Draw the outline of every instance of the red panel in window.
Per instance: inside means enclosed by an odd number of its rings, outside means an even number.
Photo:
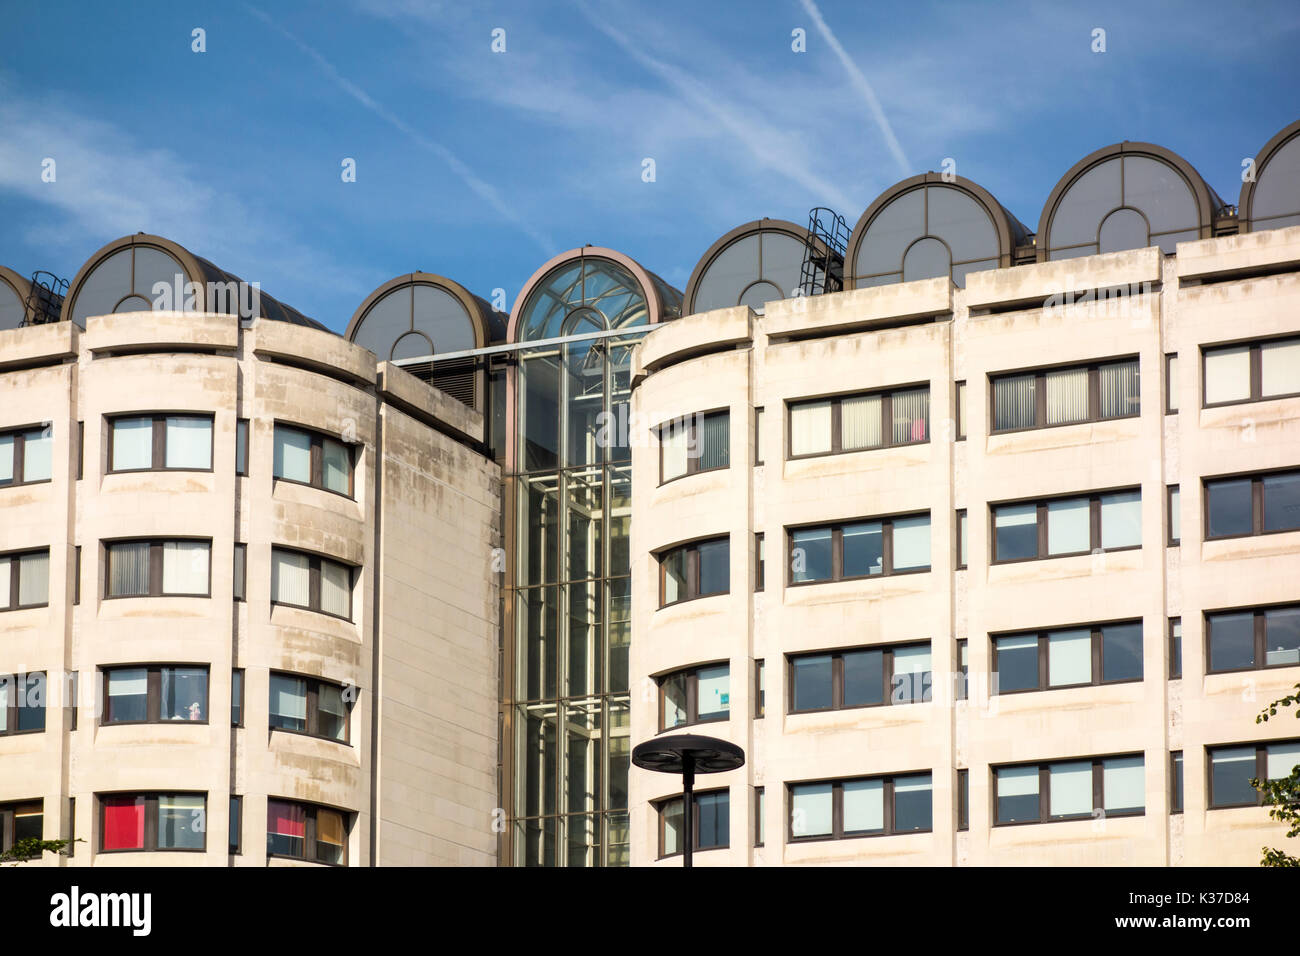
[[[145,807],[143,797],[103,797],[104,817],[104,825],[102,845],[103,850],[142,849],[144,844],[144,815]]]
[[[295,805],[277,801],[268,801],[268,832],[273,834],[296,837],[305,837],[305,827],[306,815],[303,809]]]

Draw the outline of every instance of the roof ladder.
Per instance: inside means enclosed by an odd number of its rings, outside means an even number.
[[[827,207],[815,207],[810,210],[800,282],[801,294],[806,296],[841,291],[844,287],[844,256],[850,235],[844,218]]]
[[[32,326],[54,323],[60,320],[62,304],[68,289],[68,280],[62,279],[47,271],[39,270],[32,274],[24,314],[24,325]]]

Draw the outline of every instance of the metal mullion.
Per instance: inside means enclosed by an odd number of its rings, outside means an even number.
[[[886,448],[894,446],[893,433],[892,393],[886,392],[881,394],[881,430],[882,442],[881,447]]]
[[[1050,643],[1048,632],[1043,631],[1036,634],[1037,646],[1038,670],[1038,689],[1043,690],[1049,688],[1049,665]]]
[[[1036,508],[1037,536],[1037,558],[1043,558],[1048,556],[1048,508],[1046,503],[1037,503]]]
[[[318,435],[312,435],[310,451],[310,483],[313,487],[324,488],[323,475],[323,438]]]
[[[306,680],[306,732],[315,735],[319,734],[319,684],[314,680]]]
[[[145,802],[145,817],[143,842],[143,849],[147,851],[156,851],[158,847],[159,814],[158,795],[154,794],[146,797]]]
[[[12,485],[25,484],[24,478],[25,470],[25,454],[26,436],[24,432],[14,433],[12,472]]]
[[[837,453],[843,451],[842,430],[842,409],[841,398],[831,399],[831,453]]]
[[[831,710],[840,710],[843,706],[843,698],[844,672],[842,655],[837,653],[832,656],[832,695]]]
[[[321,607],[321,561],[319,557],[310,557],[309,562],[309,588],[308,603],[310,609],[319,611]]]
[[[1091,631],[1091,665],[1092,669],[1091,684],[1096,685],[1102,683],[1103,665],[1104,667],[1102,631],[1101,627],[1094,627]]]
[[[843,580],[843,531],[841,526],[833,526],[831,542],[831,581]]]
[[[882,821],[884,834],[894,834],[896,823],[894,800],[895,802],[895,780],[891,777],[885,779],[883,783],[883,817]]]
[[[1252,517],[1252,534],[1263,534],[1264,526],[1264,507],[1263,484],[1262,478],[1255,477],[1251,481]]]
[[[1262,782],[1267,782],[1267,746],[1263,744],[1256,745],[1256,760],[1255,777]],[[1266,796],[1262,793],[1257,793],[1256,799],[1258,804],[1262,805]]]
[[[1051,816],[1050,799],[1050,770],[1048,765],[1041,763],[1038,767],[1039,793],[1039,822],[1048,822]]]
[[[155,723],[161,721],[161,673],[159,668],[148,668],[147,673],[146,722]]]
[[[158,596],[162,595],[163,572],[162,543],[158,541],[150,541],[149,546],[149,565],[148,569],[149,581],[149,596]]]
[[[837,839],[842,839],[844,835],[843,806],[843,782],[834,782],[832,786],[832,838]]]
[[[10,599],[8,608],[13,609],[19,607],[20,583],[19,577],[20,565],[19,555],[10,555],[8,559],[8,565],[10,580]]]
[[[886,647],[881,650],[882,658],[881,662],[882,684],[882,700],[885,705],[892,704],[893,673],[893,648]]]
[[[1088,421],[1093,422],[1100,420],[1100,381],[1099,366],[1089,366],[1087,374],[1088,406]]]
[[[893,574],[893,519],[882,519],[881,524],[882,570],[882,576]]]
[[[1262,350],[1260,344],[1253,344],[1250,348],[1249,354],[1250,362],[1250,390],[1251,400],[1257,401],[1262,398]]]
[[[1035,427],[1044,427],[1046,423],[1047,404],[1046,399],[1046,375],[1043,371],[1035,374]]]
[[[315,808],[312,808],[305,813],[304,842],[304,859],[315,861],[316,857],[317,816]]]
[[[1104,777],[1103,762],[1100,758],[1092,761],[1092,802],[1094,811],[1100,809],[1104,811]]]
[[[1089,500],[1090,518],[1090,551],[1101,549],[1102,545],[1101,505],[1099,496],[1091,496]]]
[[[698,671],[692,671],[687,675],[686,684],[687,721],[692,724],[698,722]]]
[[[1253,614],[1255,659],[1257,667],[1262,668],[1266,666],[1266,622],[1264,612],[1257,609]]]
[[[166,421],[164,416],[155,416],[152,420],[152,432],[151,465],[152,469],[157,470],[165,467],[166,457]]]

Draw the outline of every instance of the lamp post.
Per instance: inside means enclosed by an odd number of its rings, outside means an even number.
[[[658,738],[638,744],[633,750],[631,758],[633,764],[639,768],[666,773],[681,773],[683,780],[683,868],[692,867],[694,833],[693,790],[695,773],[715,773],[733,770],[744,765],[744,752],[739,746],[717,738],[698,735],[682,734]]]

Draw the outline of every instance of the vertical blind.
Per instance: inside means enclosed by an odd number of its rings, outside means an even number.
[[[1099,367],[1100,412],[1101,417],[1106,418],[1134,415],[1140,411],[1140,390],[1139,365],[1137,361],[1129,361],[1103,365]]]
[[[162,590],[164,594],[177,595],[201,595],[208,594],[210,545],[206,542],[190,541],[167,541],[162,544],[163,568]]]
[[[729,413],[721,412],[703,416],[699,419],[700,469],[720,468],[729,466]]]
[[[1036,380],[1033,374],[997,378],[993,382],[994,430],[1025,428],[1034,427],[1036,420]]]
[[[894,444],[926,441],[929,435],[929,389],[927,387],[896,392],[892,396],[893,432],[892,440]]]
[[[1071,423],[1085,421],[1088,417],[1088,369],[1082,368],[1048,371],[1045,376],[1046,400],[1046,424],[1050,425]]]
[[[18,559],[20,567],[19,574],[19,605],[23,606],[45,604],[48,600],[49,551],[21,555]]]
[[[181,469],[210,469],[212,465],[212,419],[198,416],[169,416],[165,421],[165,467]]]
[[[305,555],[273,549],[272,558],[272,598],[274,602],[308,607],[310,602],[310,559]]]
[[[153,422],[151,417],[117,418],[112,424],[112,458],[111,471],[123,470],[146,469],[152,467]]]
[[[831,431],[832,413],[832,403],[828,401],[819,401],[790,406],[791,455],[795,456],[830,452],[832,445]]]
[[[351,579],[351,569],[344,565],[329,561],[321,560],[321,611],[343,617],[350,617]]]
[[[350,494],[351,454],[349,448],[342,443],[325,438],[322,443],[322,454],[323,484],[326,489],[343,494]]]
[[[109,584],[108,590],[109,596],[147,595],[149,590],[149,553],[150,547],[148,542],[122,542],[108,545]]]
[[[841,445],[844,450],[876,448],[883,444],[882,427],[882,397],[877,395],[847,398],[841,401]]]

